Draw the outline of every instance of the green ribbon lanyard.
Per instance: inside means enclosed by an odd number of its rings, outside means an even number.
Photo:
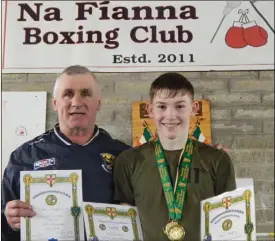
[[[183,208],[187,186],[188,178],[189,171],[191,167],[192,156],[193,150],[193,141],[188,137],[185,148],[181,153],[179,160],[179,166],[177,169],[177,174],[174,187],[174,191],[173,189],[170,177],[169,175],[167,162],[165,160],[163,149],[160,142],[157,137],[155,140],[155,152],[156,160],[158,168],[160,174],[161,182],[165,196],[166,202],[171,220],[175,221],[176,220],[180,220],[182,216]]]

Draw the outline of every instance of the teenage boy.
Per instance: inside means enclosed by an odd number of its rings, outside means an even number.
[[[116,198],[123,204],[135,205],[138,209],[145,241],[160,241],[173,240],[200,241],[200,201],[236,188],[234,169],[232,162],[228,154],[224,151],[191,139],[188,134],[190,117],[196,114],[198,107],[198,103],[194,101],[194,89],[191,83],[183,76],[177,73],[167,73],[158,77],[152,84],[150,90],[150,96],[149,113],[156,127],[157,135],[155,139],[137,147],[129,149],[121,153],[116,159],[114,167],[115,192]]]

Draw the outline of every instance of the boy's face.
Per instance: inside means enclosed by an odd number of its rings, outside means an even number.
[[[191,96],[188,94],[183,95],[180,93],[174,97],[167,97],[169,93],[168,90],[159,91],[152,101],[149,107],[149,112],[150,116],[154,121],[155,125],[157,129],[158,135],[168,139],[178,139],[182,136],[185,136],[184,133],[188,132],[189,128],[190,117],[196,113],[198,107],[198,103],[193,102]]]

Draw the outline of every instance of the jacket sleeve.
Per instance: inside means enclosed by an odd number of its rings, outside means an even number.
[[[22,155],[20,154],[22,151],[20,147],[19,149],[15,150],[11,155],[7,166],[4,171],[2,181],[1,187],[2,191],[1,200],[1,234],[2,240],[8,241],[12,240],[16,241],[16,240],[20,241],[20,233],[19,231],[15,231],[11,228],[7,222],[5,214],[4,215],[6,205],[9,201],[13,200],[17,200],[20,199],[20,170],[24,170],[24,166],[21,162]]]
[[[233,163],[229,155],[225,152],[223,152],[222,156],[221,156],[217,170],[215,188],[215,194],[218,195],[219,195],[225,192],[235,190],[236,188],[235,170],[234,167]]]
[[[131,165],[130,161],[125,154],[127,151],[122,153],[115,159],[113,173],[114,177],[115,189],[115,201],[121,203],[125,203],[131,205],[135,205],[133,190],[131,183]]]

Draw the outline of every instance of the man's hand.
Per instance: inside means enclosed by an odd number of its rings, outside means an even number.
[[[213,145],[215,148],[220,149],[226,152],[230,151],[229,150],[228,148],[222,146],[222,144],[217,144]]]
[[[20,217],[33,217],[35,214],[30,205],[26,203],[19,200],[14,200],[7,203],[5,211],[5,215],[8,223],[14,230],[19,230],[20,228]]]

